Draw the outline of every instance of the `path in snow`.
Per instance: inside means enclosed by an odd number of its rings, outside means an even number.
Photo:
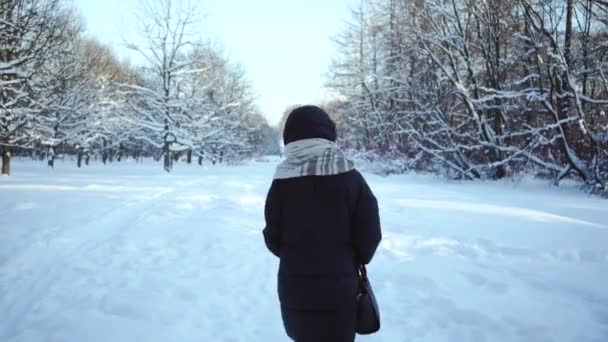
[[[157,165],[124,164],[78,170],[61,162],[53,172],[36,163],[16,162],[14,176],[0,179],[0,341],[286,341],[282,328],[275,289],[277,261],[265,249],[261,235],[263,206],[274,163],[257,163],[236,167],[178,167],[172,175],[163,174]],[[608,324],[608,202],[567,189],[555,189],[532,183],[515,188],[509,183],[449,183],[429,177],[399,176],[386,178],[367,176],[380,201],[384,240],[369,271],[381,305],[384,324],[380,334],[357,339],[367,341],[607,341]]]

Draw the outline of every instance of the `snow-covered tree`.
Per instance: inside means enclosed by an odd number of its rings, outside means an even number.
[[[163,160],[164,168],[170,172],[173,162],[185,155],[189,163],[197,155],[201,164],[205,157],[215,162],[246,158],[264,152],[271,130],[255,103],[256,97],[243,67],[233,61],[218,47],[206,42],[196,31],[201,17],[194,1],[180,0],[141,1],[140,26],[141,40],[129,42],[128,48],[140,55],[140,63],[134,66],[119,61],[110,48],[83,34],[85,25],[72,8],[61,0],[0,0],[0,144],[4,174],[10,174],[10,154],[46,156],[51,167],[57,156],[66,155],[76,156],[79,168],[93,156],[100,156],[103,162],[120,161],[129,154],[136,158],[151,156]]]
[[[10,174],[11,149],[21,147],[31,147],[36,138],[35,134],[41,124],[39,114],[44,109],[43,98],[37,98],[38,86],[36,80],[47,59],[51,55],[65,43],[64,34],[70,27],[71,14],[64,6],[61,0],[1,0],[0,5],[0,142],[2,149],[2,174]]]
[[[129,99],[130,107],[136,114],[135,125],[140,128],[136,138],[162,150],[164,169],[170,172],[175,155],[186,153],[188,163],[192,158],[192,154],[198,155],[200,162],[206,155],[213,160],[225,159],[224,154],[237,155],[252,153],[255,149],[247,139],[258,128],[252,117],[257,112],[251,87],[241,66],[229,61],[218,48],[203,42],[193,28],[199,23],[200,14],[192,2],[163,0],[155,2],[142,1],[141,27],[142,43],[130,43],[129,47],[144,57],[145,63],[141,68],[142,84],[124,84],[123,93]]]
[[[602,110],[607,105],[608,93],[605,80],[607,26],[604,20],[607,10],[606,4],[600,1],[514,0],[500,1],[430,0],[363,0],[353,14],[352,19],[337,40],[339,51],[327,82],[339,101],[335,102],[341,138],[348,146],[394,157],[403,157],[408,167],[444,173],[457,178],[502,178],[525,170],[547,175],[558,181],[566,176],[577,177],[595,189],[606,190],[607,151],[604,137],[605,117]]]
[[[194,27],[199,22],[199,12],[193,2],[183,0],[170,0],[152,1],[142,0],[138,21],[142,40],[138,42],[130,42],[128,47],[144,58],[146,63],[141,69],[146,76],[145,85],[126,84],[126,92],[130,93],[132,109],[138,114],[137,125],[141,127],[144,133],[139,137],[162,149],[165,171],[171,171],[173,161],[173,152],[190,143],[192,138],[188,135],[189,123],[192,117],[188,109],[189,105],[180,88],[184,79],[191,74],[204,71],[195,67],[196,59],[190,58],[189,53],[195,46],[196,42]]]

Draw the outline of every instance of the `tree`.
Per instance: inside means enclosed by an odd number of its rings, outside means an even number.
[[[185,0],[163,0],[157,1],[141,0],[141,10],[138,20],[141,26],[142,44],[129,43],[128,47],[138,53],[145,59],[146,63],[142,68],[149,77],[145,86],[125,85],[129,92],[137,99],[131,105],[139,117],[137,123],[144,131],[151,131],[156,135],[147,141],[162,146],[164,168],[167,172],[171,171],[173,160],[174,145],[183,145],[190,140],[185,134],[187,130],[182,129],[188,122],[187,105],[181,95],[180,89],[181,83],[185,76],[203,71],[193,68],[196,60],[188,57],[188,53],[195,45],[193,28],[198,21],[198,11],[192,2]]]
[[[63,36],[69,25],[70,17],[66,12],[61,0],[1,0],[0,5],[1,9],[0,14],[0,145],[2,149],[2,174],[10,174],[11,149],[18,147],[30,147],[33,142],[32,133],[36,131],[36,126],[40,124],[38,114],[44,107],[35,96],[37,86],[35,81],[48,57],[64,43]]]
[[[328,85],[335,94],[340,138],[347,146],[393,158],[400,157],[410,167],[467,179],[484,178],[496,179],[528,171],[553,178],[557,184],[564,177],[579,178],[594,189],[606,190],[608,159],[604,134],[606,123],[603,107],[608,103],[608,89],[605,80],[607,42],[606,10],[601,1],[513,0],[502,1],[432,0],[370,0],[361,2],[337,42],[339,51],[329,76]]]

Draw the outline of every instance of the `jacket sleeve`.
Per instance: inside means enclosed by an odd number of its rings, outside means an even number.
[[[263,231],[265,242],[267,247],[275,256],[280,257],[280,245],[282,233],[282,225],[280,205],[280,200],[278,194],[277,184],[274,180],[268,192],[265,207],[265,217],[266,225]]]
[[[353,219],[353,234],[354,246],[359,262],[363,265],[370,263],[382,238],[378,204],[376,198],[363,177],[359,175],[360,188],[355,205]]]

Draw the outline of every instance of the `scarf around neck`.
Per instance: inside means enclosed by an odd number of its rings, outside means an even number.
[[[354,163],[347,159],[343,151],[339,148],[335,142],[320,138],[314,138],[295,141],[285,146],[284,155],[285,159],[277,166],[273,179],[284,179],[311,176],[324,176],[335,175],[345,173],[354,169]]]

